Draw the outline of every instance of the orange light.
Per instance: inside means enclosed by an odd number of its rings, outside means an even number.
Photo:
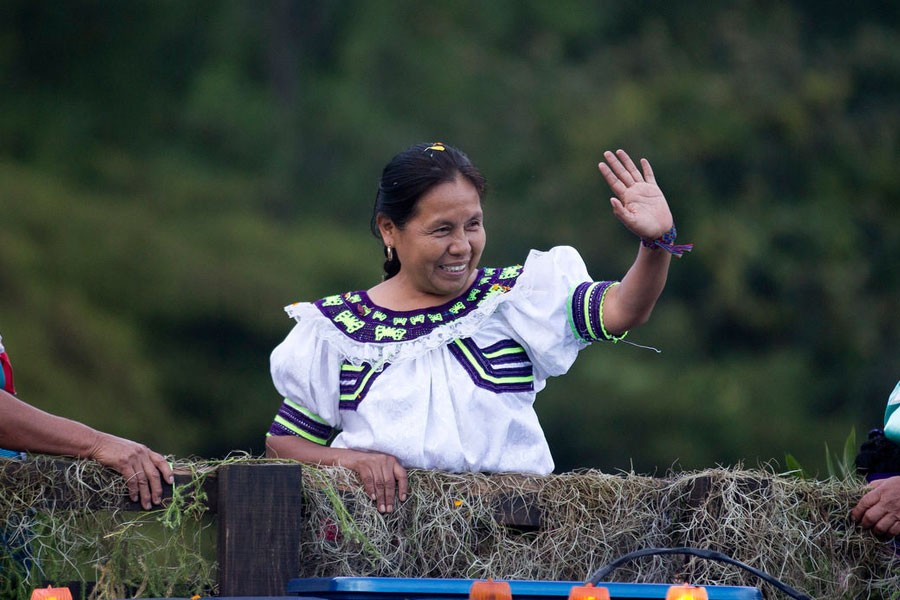
[[[610,600],[610,596],[606,587],[594,587],[591,583],[587,583],[582,586],[573,586],[569,593],[569,600]]]
[[[693,586],[686,584],[681,585],[674,585],[669,588],[666,595],[666,600],[708,600],[708,595],[705,588]]]
[[[470,589],[469,596],[469,600],[512,600],[511,589],[509,583],[500,581],[496,582],[489,578],[487,581],[474,581]]]
[[[66,587],[58,588],[49,587],[45,588],[39,588],[32,591],[31,600],[72,600],[72,596],[70,590]]]

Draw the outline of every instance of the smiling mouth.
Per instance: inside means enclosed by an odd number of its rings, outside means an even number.
[[[439,267],[440,269],[450,273],[461,273],[467,270],[467,266],[466,263],[461,265],[442,265]]]

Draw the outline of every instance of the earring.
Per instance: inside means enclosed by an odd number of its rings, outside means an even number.
[[[393,262],[393,248],[391,245],[387,245],[386,248],[386,253],[387,261],[389,262]]]

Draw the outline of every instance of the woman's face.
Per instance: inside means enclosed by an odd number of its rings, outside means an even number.
[[[414,214],[400,230],[385,218],[380,222],[384,242],[394,247],[402,266],[396,276],[397,281],[437,303],[448,301],[462,294],[474,280],[486,239],[480,198],[476,189],[465,177],[459,176],[453,181],[436,185],[419,199]]]

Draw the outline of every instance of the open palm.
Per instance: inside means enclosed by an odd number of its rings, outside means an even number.
[[[600,171],[615,195],[610,201],[615,215],[631,232],[643,239],[652,240],[660,237],[673,226],[673,219],[665,197],[656,182],[651,166],[646,159],[641,159],[641,170],[639,170],[627,153],[623,150],[618,150],[614,153],[609,151],[604,152],[605,163],[601,162],[598,166]]]

